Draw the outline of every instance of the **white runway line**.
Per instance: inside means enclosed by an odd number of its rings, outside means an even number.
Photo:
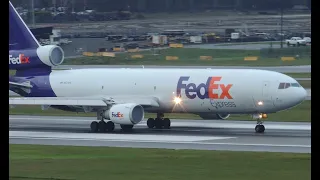
[[[219,137],[211,136],[213,137],[206,136],[208,137],[200,136],[192,136],[160,135],[162,136],[156,135],[151,135],[121,134],[99,134],[77,133],[69,133],[41,132],[35,132],[15,131],[9,131],[9,137],[12,138],[25,138],[29,139],[36,138],[48,139],[52,139],[87,140],[96,140],[119,141],[141,141],[164,142],[190,142],[197,141],[220,140],[227,139],[236,138],[234,137]]]
[[[116,136],[112,134],[108,134],[105,136],[100,136],[104,134],[93,134],[100,137],[91,138],[86,136],[90,135],[88,134],[82,135],[82,138],[74,138],[70,137],[70,133],[61,133],[57,136],[58,133],[54,133],[57,135],[53,135],[49,133],[28,132],[18,131],[9,131],[10,135],[10,139],[19,139],[42,140],[62,140],[69,141],[67,140],[78,141],[89,141],[96,140],[94,141],[116,142],[124,142],[147,143],[154,143],[159,142],[157,143],[178,144],[188,144],[211,145],[218,145],[237,146],[268,147],[278,147],[307,148],[311,148],[311,145],[286,144],[269,144],[239,143],[235,143],[229,142],[231,143],[215,142],[200,142],[207,140],[219,140],[235,138],[237,137],[208,137],[186,136],[167,136],[163,135],[159,136],[149,135],[138,135],[141,137],[134,135],[135,137],[127,139],[123,138],[119,138],[120,136],[116,135],[118,139],[112,139]],[[128,137],[133,135],[122,135]],[[74,135],[79,135],[78,133]],[[158,137],[155,139],[153,138]],[[38,135],[35,134],[40,134]]]

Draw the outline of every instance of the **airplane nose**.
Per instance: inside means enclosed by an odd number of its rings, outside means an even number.
[[[306,89],[302,88],[301,91],[300,95],[301,93],[300,97],[301,95],[301,101],[303,101],[307,99],[308,97],[308,91]]]

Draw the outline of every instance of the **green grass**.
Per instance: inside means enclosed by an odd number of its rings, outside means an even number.
[[[187,150],[142,149],[126,148],[92,147],[47,146],[33,145],[9,145],[9,179],[14,180],[33,179],[90,180],[104,180],[108,179],[123,180],[162,180],[166,179],[171,180],[210,180],[214,179],[221,180],[285,180],[283,179],[305,180],[311,178],[311,154],[278,153],[260,152],[239,152],[217,151]]]
[[[283,73],[291,77],[296,78],[311,78],[311,73]]]
[[[304,81],[298,81],[301,86],[307,89],[310,89],[311,87],[311,81],[307,80],[302,80]]]
[[[261,57],[258,61],[245,61],[243,60],[245,56],[260,56],[260,50],[239,50],[217,49],[208,49],[186,48],[170,48],[168,49],[159,50],[158,55],[154,55],[151,51],[144,51],[139,53],[144,55],[144,57],[140,59],[132,59],[131,55],[138,53],[128,53],[117,54],[116,57],[85,57],[70,59],[66,59],[64,63],[66,65],[87,65],[91,64],[100,65],[98,64],[105,65],[157,65],[161,66],[170,65],[178,65],[182,66],[184,65],[207,66],[264,66],[307,65],[311,65],[311,59],[308,57],[302,57],[293,61],[283,61],[279,58],[265,58]],[[177,56],[181,59],[177,60],[165,60],[165,56]],[[212,56],[214,60],[200,60],[198,56]]]
[[[246,44],[244,45],[257,44],[271,44],[271,42],[261,41],[263,42],[237,42],[231,43],[217,44],[219,46],[229,46],[238,45],[242,45]],[[281,42],[272,42],[273,45],[277,44],[281,44]]]
[[[305,101],[297,106],[291,109],[268,115],[268,121],[276,121],[299,122],[311,122],[311,101]],[[86,116],[93,117],[97,115],[94,113],[81,113],[69,112],[53,109],[51,108],[47,110],[42,111],[40,106],[20,106],[20,105],[13,108],[9,109],[9,115],[37,115],[60,116]],[[198,115],[183,113],[185,114],[174,113],[169,114],[165,114],[167,118],[176,119],[202,119]],[[252,118],[248,115],[233,115],[228,119],[233,120],[251,120]],[[155,114],[150,113],[146,113],[145,117],[147,118],[151,117],[155,118]]]

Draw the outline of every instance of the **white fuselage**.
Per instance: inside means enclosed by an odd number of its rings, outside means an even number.
[[[115,96],[132,97],[155,97],[159,99],[160,108],[150,108],[149,111],[172,112],[201,113],[227,113],[231,114],[262,113],[272,113],[292,107],[302,102],[306,95],[306,91],[301,86],[297,87],[291,87],[284,89],[278,89],[280,83],[297,83],[297,81],[286,75],[276,72],[261,70],[235,69],[133,69],[78,69],[74,70],[69,70],[53,71],[50,75],[50,83],[53,90],[57,97],[83,97],[98,96],[111,97]],[[177,89],[181,89],[181,103],[176,105],[173,100],[177,95]],[[209,77],[221,78],[220,81],[209,82],[207,88],[205,85]],[[188,80],[180,81],[180,85],[178,85],[180,77],[186,77],[190,77]],[[193,89],[198,87],[202,83],[199,93]],[[205,98],[201,97],[205,94],[206,90],[209,95]]]

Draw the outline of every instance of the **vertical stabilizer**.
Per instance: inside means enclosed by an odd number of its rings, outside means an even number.
[[[25,23],[16,10],[13,6],[9,0],[9,50],[14,50],[33,49],[37,49],[40,45],[39,43],[30,30]]]

